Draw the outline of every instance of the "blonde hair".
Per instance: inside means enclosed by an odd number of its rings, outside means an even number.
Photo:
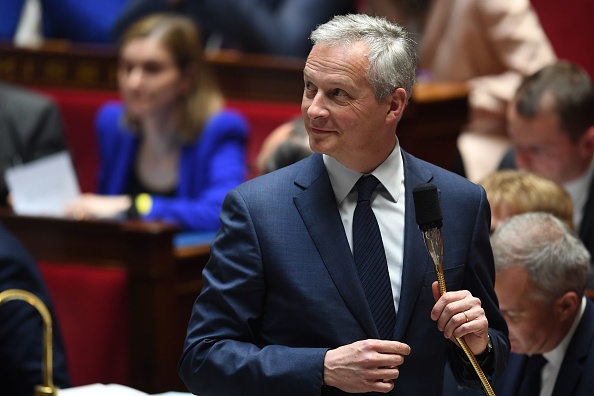
[[[573,205],[569,194],[558,184],[550,180],[524,170],[504,170],[489,175],[480,183],[485,189],[492,211],[505,207],[510,215],[531,212],[545,212],[554,215],[573,229]]]
[[[120,42],[120,50],[130,41],[134,39],[152,37],[157,38],[163,47],[169,51],[176,65],[182,73],[189,75],[192,80],[191,86],[187,94],[180,103],[177,110],[178,128],[180,132],[180,139],[184,142],[190,142],[198,138],[207,119],[214,113],[221,109],[223,105],[223,96],[211,70],[204,57],[203,45],[199,31],[195,23],[185,16],[165,14],[155,14],[140,20],[132,25],[123,35]],[[126,121],[132,129],[138,131],[141,123],[126,111],[125,116]]]

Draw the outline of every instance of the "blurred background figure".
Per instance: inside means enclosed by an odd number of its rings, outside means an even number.
[[[119,38],[127,27],[138,19],[151,13],[168,11],[181,13],[190,16],[203,29],[208,49],[233,48],[244,52],[283,56],[306,57],[311,47],[309,36],[312,30],[318,25],[337,15],[356,12],[355,0],[199,0],[129,0],[114,27],[113,36]]]
[[[127,216],[175,223],[185,229],[200,231],[215,231],[220,225],[218,215],[226,192],[241,183],[246,177],[245,143],[247,136],[247,123],[241,115],[223,108],[223,97],[203,57],[202,47],[198,31],[193,21],[183,16],[157,14],[138,21],[123,35],[119,55],[118,80],[123,103],[108,103],[98,111],[97,128],[100,156],[99,195],[87,194],[69,207],[68,214],[75,218],[105,218]]]
[[[24,46],[36,46],[41,44],[47,39],[100,44],[112,43],[111,29],[128,0],[112,0],[92,1],[70,0],[7,0],[2,2],[2,11],[0,15],[0,39],[12,41],[17,45]]]
[[[449,82],[468,82],[470,119],[457,140],[462,162],[461,169],[455,169],[476,183],[486,176],[494,171],[510,144],[506,134],[505,110],[522,78],[551,63],[557,58],[542,28],[529,0],[501,0],[495,1],[473,0],[464,1],[444,0],[366,0],[366,12],[384,16],[407,27],[418,44],[419,58],[419,81]]]
[[[569,194],[559,185],[553,181],[524,170],[503,170],[490,174],[480,184],[484,187],[487,194],[487,198],[491,206],[491,228],[492,232],[510,216],[517,214],[537,211],[551,213],[566,223],[573,230],[573,205]]]
[[[559,185],[553,181],[524,170],[503,170],[490,174],[481,183],[485,190],[491,209],[491,229],[492,233],[509,218],[515,215],[530,212],[538,212],[549,213],[555,216],[565,223],[569,228],[573,230],[573,205],[568,193]],[[485,391],[468,389],[458,386],[448,364],[445,371],[444,388],[443,396],[483,396]]]
[[[35,387],[43,383],[42,373],[43,339],[43,323],[41,315],[34,307],[22,301],[11,301],[0,305],[0,378],[1,394],[8,396],[33,396]],[[14,238],[0,223],[0,292],[12,289],[20,289],[30,292],[42,300],[52,315],[53,329],[53,384],[60,388],[66,388],[70,386],[70,380],[67,366],[66,357],[59,324],[50,297],[35,261],[16,238]]]
[[[307,157],[313,152],[309,145],[309,138],[302,117],[298,117],[281,125],[272,131],[263,142],[261,149],[256,160],[256,165],[260,173],[268,173],[291,164]]]
[[[590,77],[580,66],[567,61],[561,61],[543,68],[525,79],[519,88],[508,109],[509,133],[513,147],[500,164],[500,168],[521,168],[535,173],[554,181],[562,186],[569,194],[573,203],[574,215],[573,224],[579,236],[592,255],[594,251],[594,197],[592,181],[594,177],[594,86]],[[588,287],[594,289],[594,273],[590,279]]]
[[[495,258],[496,278],[495,288],[501,311],[508,325],[512,352],[502,378],[495,381],[494,389],[497,396],[527,396],[531,395],[572,396],[591,396],[594,386],[594,336],[594,304],[584,294],[590,268],[590,255],[583,244],[564,223],[550,214],[532,212],[514,216],[498,227],[492,238],[493,253]],[[535,388],[531,391],[526,389],[526,382],[531,376],[531,361],[542,361],[540,370],[535,370]]]
[[[12,166],[23,164],[63,150],[67,148],[62,120],[57,106],[52,100],[30,90],[0,82],[0,206],[7,205],[8,190],[5,179],[5,171]]]

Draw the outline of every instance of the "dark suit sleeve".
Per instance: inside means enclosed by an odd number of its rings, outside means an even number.
[[[17,396],[32,395],[35,386],[42,384],[42,375],[41,368],[43,344],[43,325],[40,314],[31,306],[22,301],[11,301],[0,305],[0,383],[2,387],[2,394]],[[36,264],[33,259],[16,239],[0,226],[0,291],[11,289],[21,289],[31,292],[41,299],[50,311],[53,321],[53,369],[55,385],[61,388],[65,388],[71,386],[67,368],[65,351],[57,319],[47,290],[44,284]]]
[[[6,124],[9,130],[4,133],[10,133],[14,150],[13,157],[15,163],[21,162],[25,163],[66,149],[66,138],[61,115],[54,101],[42,95],[14,86],[2,85],[0,87],[7,102],[2,104]]]
[[[490,209],[483,187],[477,187],[481,194],[469,252],[469,258],[466,267],[462,288],[470,291],[473,295],[481,300],[482,307],[489,322],[489,335],[494,349],[489,353],[476,358],[489,382],[501,375],[505,369],[510,351],[507,325],[499,310],[497,297],[494,290],[495,275],[492,252],[489,239],[490,217]],[[454,346],[451,350],[449,360],[453,375],[459,384],[472,388],[480,389],[482,385],[469,360],[460,348]],[[464,206],[467,211],[471,209]]]
[[[264,311],[266,292],[266,276],[264,272],[259,244],[250,215],[241,195],[233,189],[225,199],[221,217],[223,225],[212,244],[210,260],[203,272],[203,291],[195,302],[179,367],[180,376],[190,391],[201,396],[216,395],[311,395],[320,393],[323,379],[323,364],[326,348],[290,347],[271,342],[261,328],[262,316],[276,314]]]

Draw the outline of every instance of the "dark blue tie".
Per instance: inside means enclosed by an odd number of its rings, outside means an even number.
[[[353,245],[354,257],[360,279],[381,339],[392,339],[396,317],[385,252],[378,223],[371,207],[370,200],[373,192],[379,184],[379,180],[373,176],[361,176],[356,184],[358,195],[358,200],[353,219]]]
[[[526,366],[519,390],[518,395],[527,396],[537,396],[540,394],[541,380],[541,373],[543,368],[547,361],[542,355],[533,355],[526,359],[528,360]]]

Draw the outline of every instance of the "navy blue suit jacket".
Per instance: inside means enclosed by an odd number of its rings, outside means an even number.
[[[594,303],[588,299],[585,312],[572,338],[565,355],[551,396],[590,396],[594,394],[594,339]],[[494,386],[494,390],[497,396],[523,396],[517,394],[521,374],[523,370],[527,355],[510,354],[508,367],[503,376]]]
[[[2,395],[19,396],[33,396],[35,386],[42,384],[43,323],[40,314],[30,305],[21,301],[11,301],[0,305],[0,387]],[[0,292],[10,289],[22,289],[32,293],[41,299],[50,311],[53,321],[53,362],[54,384],[61,388],[70,387],[70,382],[64,348],[59,327],[48,292],[45,286],[38,268],[34,260],[24,248],[4,227],[0,224]]]
[[[364,339],[379,338],[360,283],[329,178],[321,155],[314,154],[301,162],[244,183],[226,196],[221,216],[223,226],[213,241],[210,260],[203,273],[204,287],[194,306],[180,365],[180,375],[191,392],[202,395],[296,395],[345,394],[335,388],[323,387],[323,361],[326,350]],[[489,240],[490,209],[483,189],[467,180],[403,152],[406,193],[404,255],[401,295],[393,339],[409,344],[412,351],[400,368],[400,376],[396,381],[392,395],[441,395],[444,367],[448,355],[457,374],[467,369],[458,347],[444,337],[430,317],[430,312],[435,303],[431,290],[436,274],[415,220],[412,191],[419,183],[432,182],[439,188],[443,213],[444,265],[448,290],[467,289],[480,299],[489,321],[494,350],[484,365],[487,376],[504,369],[509,351],[505,321],[500,315],[494,290],[494,265]],[[465,382],[480,387],[479,382],[468,377]]]

